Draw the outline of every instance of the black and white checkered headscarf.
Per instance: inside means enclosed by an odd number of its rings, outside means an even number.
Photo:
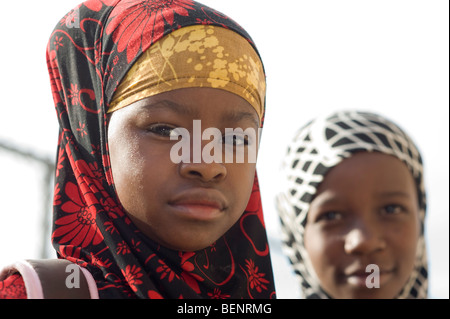
[[[330,298],[322,289],[315,275],[304,246],[304,232],[310,204],[320,184],[329,170],[340,163],[343,159],[351,157],[354,153],[362,151],[375,151],[395,156],[407,165],[413,176],[417,186],[420,210],[421,234],[418,244],[415,267],[411,276],[397,298],[426,298],[428,286],[427,277],[427,260],[424,233],[424,225],[426,206],[426,195],[424,186],[422,158],[418,150],[408,135],[394,123],[379,115],[367,112],[351,111],[340,111],[327,116],[318,118],[310,122],[298,131],[290,145],[283,161],[282,170],[283,187],[277,198],[277,209],[280,216],[283,235],[283,249],[288,256],[301,285],[302,292],[305,298]]]

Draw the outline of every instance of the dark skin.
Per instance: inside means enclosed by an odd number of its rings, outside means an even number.
[[[185,251],[195,251],[210,246],[235,224],[245,210],[250,197],[256,169],[256,163],[207,163],[203,160],[199,163],[192,163],[193,152],[191,148],[191,162],[174,163],[170,156],[171,149],[179,141],[169,139],[174,129],[178,127],[186,128],[193,135],[193,120],[201,120],[202,130],[212,127],[218,129],[224,134],[226,128],[252,128],[256,130],[259,126],[259,118],[253,107],[241,97],[223,90],[208,88],[186,88],[160,94],[141,100],[112,113],[108,129],[109,148],[113,177],[118,197],[131,220],[149,238],[170,249]],[[222,150],[232,148],[234,152],[241,151],[259,141],[236,138],[232,144],[224,142]],[[210,140],[202,141],[202,149]]]
[[[413,269],[420,230],[419,212],[416,186],[411,173],[403,162],[392,156],[375,152],[362,152],[344,160],[328,172],[320,186],[308,212],[307,223],[305,230],[305,245],[313,267],[320,281],[322,287],[332,298],[381,298],[390,299],[397,296],[406,283]],[[380,287],[369,289],[366,285],[366,279],[373,271],[366,272],[366,267],[370,264],[378,265],[380,273],[379,279]]]

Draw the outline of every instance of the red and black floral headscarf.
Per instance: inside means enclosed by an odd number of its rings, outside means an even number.
[[[237,24],[223,14],[191,0],[89,0],[76,7],[60,21],[51,35],[47,51],[47,60],[53,95],[60,127],[54,197],[54,223],[52,241],[59,257],[75,262],[88,269],[96,280],[100,298],[275,298],[275,292],[269,250],[264,224],[258,182],[256,176],[248,206],[240,219],[229,231],[211,246],[197,252],[181,252],[170,250],[150,240],[137,229],[124,212],[116,195],[109,161],[106,111],[118,84],[141,54],[162,37],[182,27],[193,25],[209,24],[229,29],[239,34],[253,44],[248,34]]]

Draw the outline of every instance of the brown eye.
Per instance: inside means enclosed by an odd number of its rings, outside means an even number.
[[[317,217],[316,222],[322,221],[326,222],[330,221],[334,221],[342,219],[342,214],[336,211],[328,211],[323,213],[322,213]]]
[[[391,204],[383,207],[382,212],[383,213],[387,215],[394,215],[399,214],[406,211],[404,207],[400,205],[396,204]]]
[[[172,136],[177,136],[175,132],[176,127],[166,124],[156,124],[149,126],[147,130],[152,133],[163,137],[167,137],[169,138]]]
[[[227,135],[223,137],[223,143],[226,144],[236,146],[240,146],[247,145],[249,144],[249,140],[248,136],[244,135],[237,135],[233,134],[231,135]]]

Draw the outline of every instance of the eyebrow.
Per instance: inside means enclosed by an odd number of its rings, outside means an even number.
[[[236,112],[231,112],[227,114],[224,118],[224,120],[226,120],[230,122],[251,121],[255,126],[257,129],[260,125],[259,120],[253,113],[244,111],[238,111]]]
[[[321,194],[318,196],[314,196],[310,203],[310,206],[314,206],[314,207],[318,206],[322,206],[332,204],[338,203],[340,201],[339,200],[335,195],[331,194]]]
[[[340,202],[340,199],[338,198],[333,194],[332,194],[323,193],[318,196],[313,198],[311,202],[311,205],[318,206],[330,205],[335,204]],[[411,198],[411,194],[406,192],[400,191],[382,191],[376,194],[376,196],[380,198],[401,197],[407,198],[407,199]]]
[[[388,191],[384,192],[381,192],[377,194],[380,197],[401,197],[410,198],[411,196],[411,194],[406,192],[400,191]]]
[[[180,105],[172,101],[166,100],[163,100],[152,103],[145,103],[140,107],[144,109],[151,112],[152,110],[156,110],[161,109],[159,110],[169,109],[174,112],[177,113],[185,115],[190,115],[194,116],[197,115],[196,112],[191,109],[191,108]]]
[[[178,104],[172,101],[166,100],[157,101],[157,102],[146,104],[148,103],[143,104],[141,107],[149,111],[160,109],[166,109],[168,108],[172,111],[179,114],[200,118],[200,115],[196,111],[189,107]],[[242,121],[251,121],[257,129],[260,125],[259,122],[259,118],[254,114],[250,112],[242,111],[231,111],[226,114],[222,120],[235,123]]]

